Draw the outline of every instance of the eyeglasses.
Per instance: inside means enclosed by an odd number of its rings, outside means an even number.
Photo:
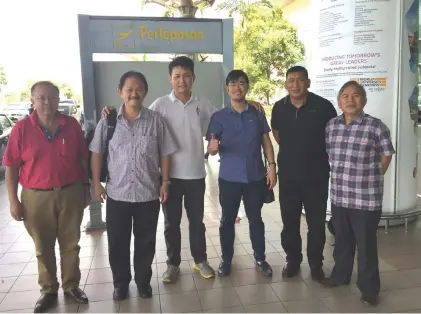
[[[130,94],[134,92],[137,94],[142,94],[147,92],[145,90],[135,89],[124,89],[124,93],[125,92]]]
[[[247,83],[245,82],[231,82],[227,85],[230,87],[239,87],[243,88],[243,87],[247,86]]]
[[[35,98],[37,101],[44,102],[47,100],[52,101],[58,101],[60,98],[56,96],[48,97],[43,96],[40,96]]]

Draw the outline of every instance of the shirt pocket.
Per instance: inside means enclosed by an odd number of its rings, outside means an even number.
[[[76,159],[76,157],[78,153],[78,149],[79,147],[77,146],[78,142],[77,139],[62,135],[58,134],[56,138],[52,140],[54,141],[58,141],[59,153],[61,157],[66,158],[69,162],[69,160]]]
[[[157,136],[153,135],[142,135],[137,138],[137,147],[138,151],[141,155],[152,156],[157,156],[159,155],[158,142]]]
[[[350,163],[354,166],[360,168],[366,168],[371,166],[375,156],[375,140],[368,135],[361,137],[355,137],[353,141],[349,143],[351,147],[349,157]]]

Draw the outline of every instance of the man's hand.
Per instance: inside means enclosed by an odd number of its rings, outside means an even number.
[[[251,100],[247,100],[247,101],[252,107],[258,111],[263,112],[264,112],[264,108],[263,105],[258,102],[253,101]]]
[[[277,180],[276,172],[276,168],[273,164],[269,169],[269,171],[267,175],[267,182],[266,182],[270,190],[271,190],[276,186]]]
[[[166,181],[162,183],[160,190],[160,200],[161,204],[162,204],[166,202],[168,198],[168,193],[169,183],[170,182]]]
[[[10,203],[10,212],[13,219],[17,221],[23,221],[24,219],[24,212],[22,203],[18,200],[15,201]]]
[[[211,135],[211,139],[208,146],[208,151],[211,155],[215,155],[219,150],[219,140],[214,136],[216,135],[212,133]]]
[[[107,199],[107,196],[104,188],[101,183],[97,183],[93,185],[94,189],[94,193],[96,200],[102,203]]]
[[[84,189],[85,201],[85,205],[84,209],[85,208],[90,205],[91,201],[90,185],[86,184],[84,184]]]
[[[112,106],[105,106],[101,112],[101,118],[103,118],[107,117],[108,114],[113,110],[114,110],[116,109]]]

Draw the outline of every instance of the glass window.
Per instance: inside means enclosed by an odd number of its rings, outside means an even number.
[[[4,115],[0,115],[0,125],[2,130],[5,130],[12,127],[12,125],[9,119]]]

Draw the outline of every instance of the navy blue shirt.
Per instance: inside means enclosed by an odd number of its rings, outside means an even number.
[[[264,114],[247,105],[244,112],[240,113],[233,110],[230,105],[218,111],[212,117],[208,129],[206,138],[209,142],[213,133],[220,142],[219,148],[220,162],[219,178],[231,182],[247,183],[259,181],[263,179],[266,173],[262,157],[262,151],[263,135],[271,131]]]

